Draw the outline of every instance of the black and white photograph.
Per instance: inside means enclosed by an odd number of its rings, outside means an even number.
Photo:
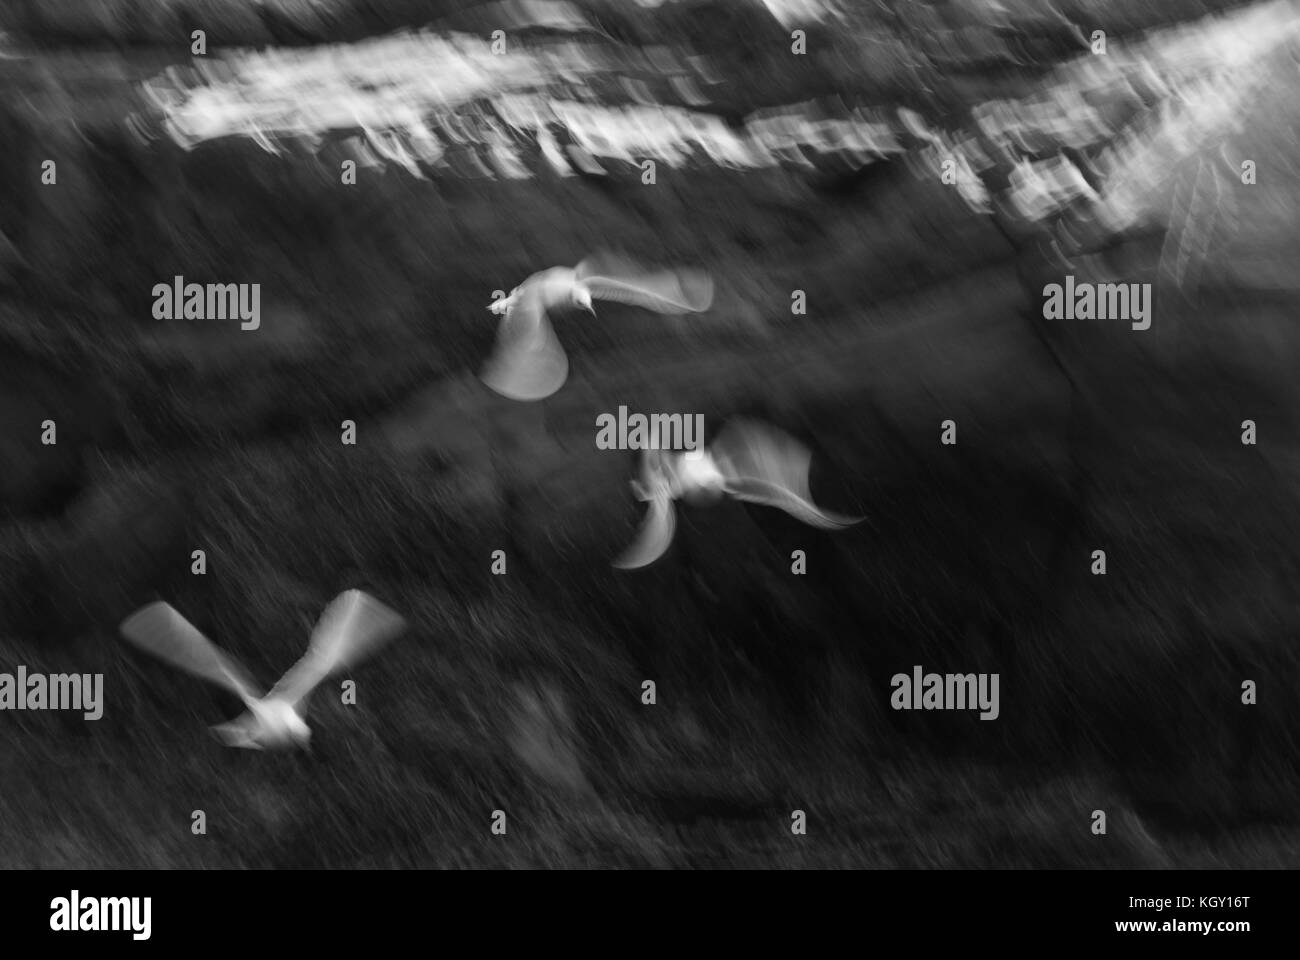
[[[1105,898],[1060,893],[1055,937],[1242,946],[1261,934],[1244,877],[1300,867],[1300,4],[1279,0],[1,0],[0,32],[0,879],[15,892],[44,876],[31,908],[0,907],[0,928],[97,947],[167,937],[182,908],[159,899],[202,875],[218,897],[256,900],[299,870],[307,898],[442,883],[435,871],[691,872],[773,872],[872,872],[853,887],[1006,884],[1046,899],[1072,876],[1108,877]]]

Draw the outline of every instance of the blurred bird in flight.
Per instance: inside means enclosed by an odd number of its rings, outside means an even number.
[[[243,701],[248,711],[235,720],[211,727],[215,736],[228,746],[255,749],[307,748],[311,733],[304,720],[307,699],[316,686],[331,675],[355,665],[404,630],[405,619],[366,593],[353,589],[338,595],[324,611],[313,632],[307,652],[264,697],[257,695],[254,684],[240,665],[230,659],[168,603],[156,602],[140,609],[120,624],[123,636],[134,645],[176,667],[231,691]]]
[[[809,483],[811,453],[800,441],[775,427],[755,420],[737,418],[726,425],[713,443],[703,449],[691,451],[645,450],[639,478],[632,485],[638,499],[648,503],[648,510],[634,542],[612,563],[616,568],[631,569],[647,566],[668,550],[677,526],[673,501],[681,499],[694,503],[712,503],[724,497],[780,509],[806,524],[823,529],[843,529],[865,518],[844,516],[821,509],[813,503]]]
[[[595,314],[594,300],[616,301],[642,307],[663,314],[677,315],[708,310],[713,298],[713,281],[707,273],[695,269],[649,270],[621,257],[603,255],[585,259],[575,268],[556,267],[533,274],[507,296],[491,304],[488,309],[503,318],[498,329],[496,347],[479,375],[485,384],[504,397],[524,401],[540,400],[557,392],[567,379],[570,362],[551,325],[549,314],[552,309],[577,308]]]

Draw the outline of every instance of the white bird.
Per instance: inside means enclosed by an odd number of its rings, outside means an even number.
[[[647,270],[623,258],[606,255],[584,259],[576,268],[555,267],[531,275],[508,296],[495,301],[488,309],[503,318],[498,329],[496,347],[479,375],[485,384],[501,395],[523,401],[540,400],[558,391],[567,378],[569,362],[549,320],[549,311],[558,308],[579,308],[594,314],[593,300],[619,301],[667,314],[707,311],[713,300],[713,281],[706,272],[695,270]]]
[[[648,503],[647,513],[634,542],[612,563],[616,568],[633,569],[647,565],[662,556],[672,541],[676,524],[673,501],[681,499],[696,503],[715,502],[723,496],[780,509],[806,524],[825,529],[842,529],[860,522],[863,517],[850,517],[823,510],[813,503],[809,483],[811,452],[799,440],[768,424],[744,418],[731,421],[707,448],[691,451],[644,451],[640,478],[631,484],[638,499]]]
[[[231,722],[210,727],[216,737],[228,746],[255,749],[272,749],[308,746],[311,733],[304,720],[307,698],[316,686],[332,674],[352,666],[402,631],[406,623],[402,617],[364,592],[353,589],[340,594],[326,608],[313,631],[307,653],[293,665],[265,696],[259,696],[253,682],[242,668],[221,651],[169,604],[159,601],[142,608],[121,623],[122,635],[136,646],[178,668],[226,688],[243,701],[248,711]]]

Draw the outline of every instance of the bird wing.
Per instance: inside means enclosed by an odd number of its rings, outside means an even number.
[[[724,425],[709,448],[727,480],[756,479],[784,487],[811,500],[808,484],[812,454],[805,444],[783,430],[763,422],[746,418],[735,418]]]
[[[611,565],[621,569],[633,569],[645,566],[657,560],[668,549],[674,535],[676,523],[674,506],[671,499],[665,494],[659,494],[649,500],[647,512],[634,540]]]
[[[331,602],[322,614],[313,632],[307,653],[289,669],[267,695],[267,699],[282,699],[293,705],[298,703],[329,675],[358,663],[401,632],[405,626],[404,618],[379,601],[360,590],[352,589],[342,593]]]
[[[627,259],[606,254],[586,258],[575,270],[576,280],[586,285],[593,299],[622,302],[667,314],[707,311],[711,304],[714,291],[712,278],[707,272],[688,268],[649,270]]]
[[[529,401],[542,399],[556,392],[566,382],[569,366],[567,355],[548,319],[538,285],[525,285],[507,311],[499,326],[494,350],[480,373],[480,379],[494,391],[511,399]]]
[[[860,523],[863,517],[852,517],[823,510],[807,499],[777,484],[751,478],[727,482],[723,489],[726,493],[739,500],[770,506],[780,509],[806,524],[825,529],[841,529]]]
[[[173,666],[223,687],[238,696],[247,704],[259,699],[254,684],[241,667],[224,654],[193,625],[169,604],[160,601],[141,608],[121,623],[120,629],[123,637],[136,646]]]
[[[725,478],[724,491],[737,499],[774,506],[811,525],[827,528],[844,527],[862,520],[822,510],[814,504],[809,483],[811,451],[793,436],[771,425],[748,419],[738,419],[727,423],[711,445],[713,456]]]

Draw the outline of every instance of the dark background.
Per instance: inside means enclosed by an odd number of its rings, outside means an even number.
[[[0,715],[0,864],[7,866],[1295,866],[1296,499],[1295,289],[1294,61],[1234,136],[1234,147],[1260,161],[1260,185],[1242,188],[1236,230],[1220,233],[1195,293],[1159,285],[1152,330],[1137,334],[1124,321],[1043,321],[1041,243],[967,209],[949,188],[896,160],[854,177],[834,166],[745,172],[661,165],[653,188],[635,175],[505,182],[365,170],[354,187],[305,152],[273,157],[242,137],[182,149],[132,140],[121,121],[140,106],[136,82],[189,59],[188,29],[207,28],[210,47],[350,40],[410,24],[490,34],[493,14],[455,3],[331,3],[325,20],[287,3],[258,19],[243,2],[170,4],[59,2],[9,4],[0,25],[28,56],[1,62],[0,153],[0,494],[0,670],[104,672],[105,717],[26,711]],[[809,57],[791,57],[788,31],[752,2],[667,3],[660,10],[584,2],[618,42],[664,43],[717,58],[726,75],[712,108],[726,116],[836,93],[850,102],[912,107],[953,126],[976,101],[1031,90],[1052,63],[1084,52],[1068,30],[1035,14],[989,41],[1015,53],[953,63],[927,45],[935,16],[967,21],[976,4],[863,5],[849,29],[809,29]],[[627,575],[608,566],[637,528],[630,455],[595,450],[595,415],[628,409],[762,416],[812,444],[817,497],[869,520],[834,536],[738,503],[683,512],[674,550],[655,567]],[[312,705],[313,754],[284,756],[222,750],[203,729],[236,713],[234,701],[125,647],[115,625],[140,603],[163,597],[268,683],[297,658],[324,603],[345,586],[363,586],[407,616],[412,627],[385,655],[357,670],[358,706],[342,707],[327,687]],[[488,298],[534,272],[612,246],[651,262],[707,265],[719,282],[713,311],[680,324],[611,304],[595,319],[557,318],[574,369],[563,391],[536,407],[496,398],[473,377],[495,336]],[[999,672],[1002,716],[890,711],[888,678],[917,664],[936,672]],[[152,319],[152,287],[180,273],[188,280],[262,283],[262,326]],[[1062,19],[1116,36],[1203,16],[1209,3],[1058,3]],[[1161,233],[1127,239],[1107,254],[1125,282],[1158,282]],[[789,812],[808,811],[809,835],[790,836]],[[40,186],[41,160],[58,161],[58,186]],[[939,445],[940,421],[958,422],[958,446]],[[58,447],[38,443],[45,418],[58,421]],[[207,551],[208,575],[190,575],[190,550]],[[509,836],[489,834],[495,808],[509,813]],[[1259,424],[1258,447],[1239,443],[1244,418]],[[808,292],[808,316],[790,316],[794,288]],[[494,549],[508,551],[509,574],[489,575]],[[808,575],[790,575],[791,550],[807,551]],[[1259,705],[1240,705],[1242,680],[1257,681]],[[339,444],[342,419],[358,423],[358,445]],[[1090,834],[1092,810],[1108,812],[1108,836]],[[1108,576],[1088,573],[1096,548],[1107,550]],[[193,809],[207,812],[208,836],[190,835]],[[640,704],[642,680],[657,681],[659,704]]]

